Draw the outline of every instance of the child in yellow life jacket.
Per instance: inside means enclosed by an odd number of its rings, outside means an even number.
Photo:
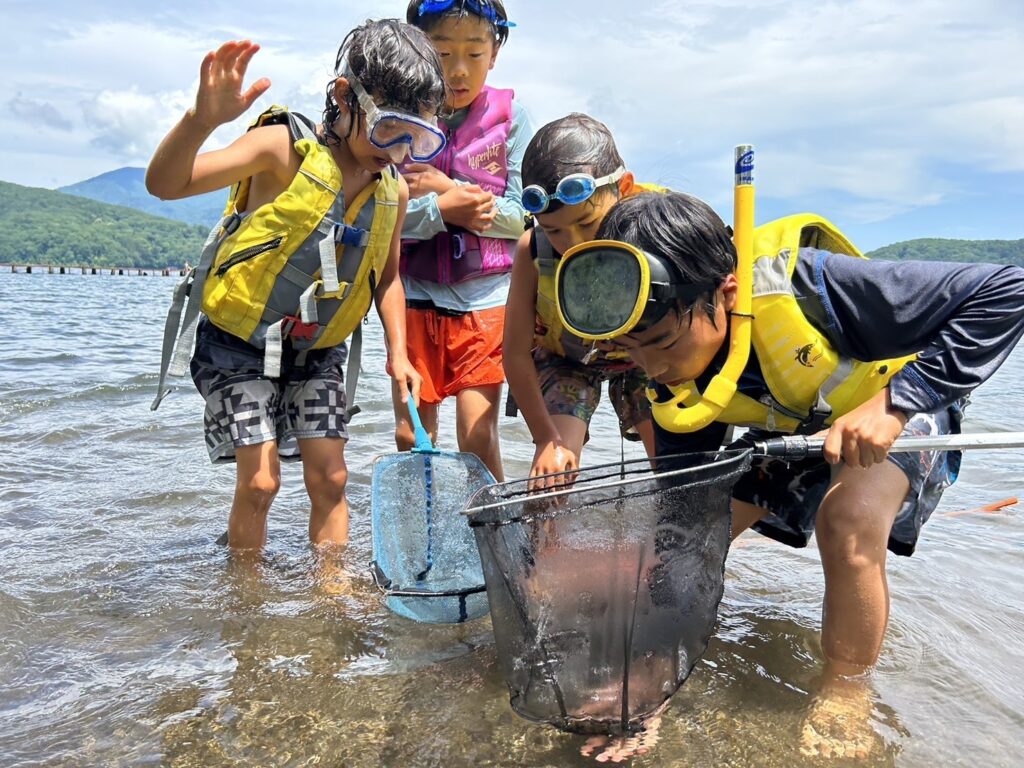
[[[419,412],[426,427],[436,440],[439,404],[449,396],[456,397],[456,432],[459,449],[479,456],[498,480],[503,478],[498,430],[503,374],[501,359],[502,327],[514,246],[524,229],[524,212],[520,204],[520,165],[532,128],[527,114],[514,99],[512,90],[489,87],[485,82],[512,25],[500,0],[410,0],[406,19],[427,33],[439,53],[449,89],[448,113],[441,120],[449,143],[430,163],[407,163],[403,168],[411,196],[403,234],[401,273],[407,299],[408,356],[424,379]],[[409,416],[395,389],[396,444],[400,450],[409,450],[415,442]]]
[[[560,255],[573,246],[593,239],[605,214],[617,200],[647,186],[635,184],[632,173],[627,171],[606,125],[584,114],[574,113],[541,127],[529,145],[523,163],[524,205],[534,218],[534,226],[520,238],[516,252],[505,319],[504,366],[512,398],[524,416],[536,446],[530,477],[576,469],[588,432],[588,426],[600,398],[602,382],[606,382],[625,439],[642,440],[649,455],[653,455],[654,445],[649,402],[645,393],[647,377],[625,354],[611,354],[564,331],[555,311],[554,274]],[[541,479],[536,484],[542,488],[549,482]]]
[[[259,46],[248,41],[226,43],[203,59],[196,102],[158,147],[147,171],[147,187],[156,197],[176,199],[234,185],[225,218],[210,236],[216,251],[205,250],[191,298],[203,303],[190,370],[205,403],[206,444],[212,461],[236,461],[237,481],[228,524],[228,544],[236,549],[256,549],[265,543],[267,512],[280,486],[280,459],[301,458],[311,506],[309,536],[316,544],[348,541],[345,447],[349,407],[344,386],[345,338],[356,329],[374,299],[392,350],[392,370],[402,398],[417,396],[421,379],[405,356],[405,300],[398,274],[400,233],[408,197],[407,186],[393,167],[408,155],[425,158],[438,153],[445,141],[435,122],[445,95],[441,64],[428,39],[418,30],[390,19],[361,25],[346,37],[337,53],[336,76],[328,83],[323,123],[318,125],[278,107],[263,114],[256,126],[222,150],[199,152],[214,129],[241,116],[271,85],[264,77],[243,91],[246,68]]]
[[[957,433],[967,395],[997,370],[1024,333],[1024,268],[990,264],[873,261],[858,257],[854,247],[822,218],[802,213],[754,229],[750,354],[734,393],[725,403],[702,403],[710,422],[687,415],[728,359],[730,316],[738,304],[737,254],[727,228],[708,205],[690,196],[641,194],[619,202],[602,222],[598,240],[566,254],[556,280],[561,318],[582,339],[603,339],[626,352],[657,384],[653,405],[658,456],[719,449],[730,423],[750,427],[743,441],[791,432],[812,433],[827,427],[823,458],[794,461],[759,459],[732,489],[732,536],[749,527],[792,546],[803,547],[814,532],[823,565],[825,585],[821,640],[826,662],[821,691],[805,722],[801,744],[804,752],[854,756],[870,750],[875,743],[869,724],[872,703],[862,676],[878,659],[889,615],[886,554],[912,555],[920,529],[959,470],[959,452],[888,453],[897,436]]]

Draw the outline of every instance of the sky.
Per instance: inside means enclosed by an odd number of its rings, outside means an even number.
[[[757,221],[810,210],[830,218],[864,250],[917,237],[1024,239],[1024,4],[1018,0],[618,0],[505,0],[509,16],[516,24],[487,82],[514,89],[537,127],[572,111],[586,112],[608,124],[629,167],[641,181],[657,182],[707,199],[727,220],[731,218],[733,147],[744,142],[756,145]],[[224,40],[250,38],[263,46],[249,68],[253,79],[267,75],[274,85],[255,108],[275,102],[318,116],[340,40],[365,18],[404,17],[405,0],[352,0],[302,3],[178,0],[173,4],[3,0],[3,45],[0,52],[0,180],[51,189],[128,165],[144,166],[161,138],[193,101],[201,57]],[[217,131],[206,146],[222,146],[245,129],[246,117]]]

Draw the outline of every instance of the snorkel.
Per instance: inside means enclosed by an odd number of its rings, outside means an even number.
[[[754,199],[753,171],[754,155],[753,145],[738,145],[735,150],[734,215],[733,240],[737,254],[736,274],[738,286],[735,306],[730,314],[730,336],[728,357],[722,368],[713,378],[703,393],[698,392],[696,384],[692,381],[670,388],[674,395],[669,401],[657,402],[654,398],[654,390],[648,390],[653,416],[659,425],[668,431],[679,433],[693,432],[707,426],[719,416],[734,396],[739,379],[748,362],[751,343],[752,313]]]

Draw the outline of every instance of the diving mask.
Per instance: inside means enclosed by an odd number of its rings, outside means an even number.
[[[689,306],[699,297],[715,289],[716,283],[684,283],[674,267],[663,259],[624,242],[608,240],[599,240],[579,244],[567,250],[556,267],[556,306],[561,321],[568,331],[586,340],[598,341],[611,339],[650,328],[680,303]]]
[[[422,162],[430,161],[442,151],[446,142],[445,134],[438,126],[435,118],[424,118],[396,108],[378,107],[357,78],[346,69],[342,74],[346,78],[366,116],[367,134],[371,143],[379,149],[386,150],[393,162],[398,163],[404,159],[407,151],[413,161]]]

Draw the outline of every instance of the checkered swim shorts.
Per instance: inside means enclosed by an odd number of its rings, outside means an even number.
[[[191,374],[196,387],[205,400],[204,427],[207,450],[212,462],[232,462],[238,447],[276,441],[281,460],[301,459],[297,440],[312,438],[348,438],[344,417],[347,403],[344,388],[343,368],[348,351],[344,344],[329,349],[308,351],[304,358],[286,344],[279,379],[270,379],[263,375],[263,351],[212,326],[204,319],[197,333],[196,350],[191,362]]]

